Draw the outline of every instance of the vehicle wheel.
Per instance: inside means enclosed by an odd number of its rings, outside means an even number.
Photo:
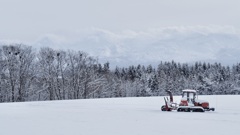
[[[162,111],[166,111],[166,108],[164,104],[161,108]]]

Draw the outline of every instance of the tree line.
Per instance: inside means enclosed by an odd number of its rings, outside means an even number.
[[[219,63],[213,63],[197,62],[193,64],[186,64],[178,63],[173,61],[169,62],[160,62],[157,67],[140,65],[125,67],[117,67],[113,70],[110,70],[110,63],[108,62],[100,64],[96,58],[90,56],[86,53],[81,51],[76,51],[70,50],[66,51],[62,50],[57,50],[47,47],[42,48],[36,51],[30,46],[19,44],[13,45],[2,45],[0,48],[0,102],[16,102],[33,101],[56,100],[77,99],[100,98],[125,97],[159,96],[165,95],[167,90],[172,90],[175,95],[179,95],[183,89],[198,89],[200,94],[206,94],[210,95],[215,94],[240,94],[240,65],[239,63],[232,66],[224,66]]]

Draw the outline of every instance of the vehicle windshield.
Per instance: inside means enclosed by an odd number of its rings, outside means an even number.
[[[182,96],[182,97],[187,99],[190,100],[188,99],[195,100],[195,93],[189,92],[184,92]]]
[[[189,98],[192,99],[194,98],[194,93],[189,93]]]
[[[188,93],[184,92],[182,97],[185,98],[187,98],[187,94]]]

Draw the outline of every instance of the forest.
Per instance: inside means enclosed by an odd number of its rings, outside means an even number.
[[[112,69],[109,62],[103,63],[99,63],[97,58],[90,56],[85,52],[69,50],[55,50],[46,46],[37,50],[32,47],[21,44],[16,44],[12,45],[0,45],[0,102],[15,102],[34,101],[57,100],[79,99],[100,98],[127,97],[161,96],[166,95],[166,90],[172,90],[174,95],[180,95],[183,89],[197,89],[201,95],[213,95],[240,94],[240,65],[239,63],[229,66],[221,65],[221,63],[208,63],[204,62],[186,63],[178,63],[174,61],[164,62],[160,62],[158,66],[154,67],[151,65],[134,65],[127,67],[116,67]]]

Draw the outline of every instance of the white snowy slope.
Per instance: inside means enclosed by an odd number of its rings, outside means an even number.
[[[165,135],[163,134],[172,135],[204,135],[226,135],[228,134],[235,135],[239,134],[240,116],[240,96],[199,96],[199,99],[210,101],[210,105],[216,108],[215,112],[196,113],[172,112],[162,112],[160,109],[163,103],[163,97],[131,98],[94,99],[84,100],[77,100],[42,102],[9,103],[4,103],[0,104],[0,135]],[[179,102],[179,97],[173,99]]]

